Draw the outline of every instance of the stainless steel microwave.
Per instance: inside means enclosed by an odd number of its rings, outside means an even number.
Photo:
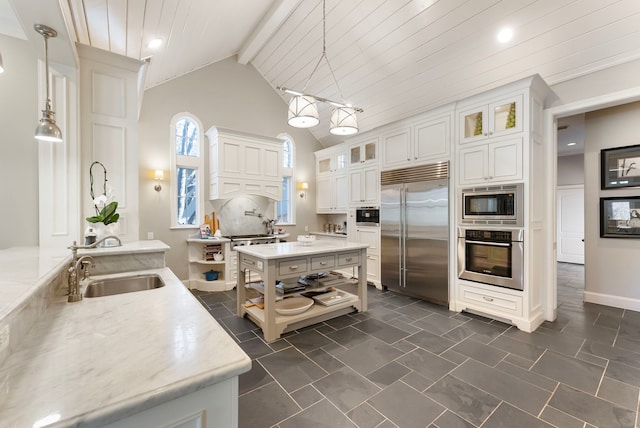
[[[361,207],[356,209],[356,226],[379,226],[380,220],[379,211],[379,207]]]
[[[460,218],[460,224],[475,225],[505,225],[522,227],[524,222],[523,216],[524,212],[523,201],[523,183],[509,184],[497,186],[488,186],[462,189],[460,192],[461,203]]]

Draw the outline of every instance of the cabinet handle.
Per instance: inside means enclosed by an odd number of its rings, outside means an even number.
[[[417,156],[413,158],[415,159],[413,160],[417,160]]]
[[[327,262],[323,262],[325,261],[319,263],[321,264],[319,265],[323,266],[327,264]]]
[[[289,270],[297,270],[298,268],[298,266],[296,265],[294,266],[289,266]]]
[[[492,302],[494,301],[494,299],[486,296],[483,296],[483,298],[485,301]]]
[[[245,262],[246,264],[255,265],[255,262],[250,260],[245,260]]]
[[[488,136],[488,133],[485,133],[482,135],[487,136]]]
[[[352,257],[349,257],[345,259],[347,263],[348,262],[351,262],[352,261]]]
[[[407,161],[410,161],[410,158],[407,158]]]

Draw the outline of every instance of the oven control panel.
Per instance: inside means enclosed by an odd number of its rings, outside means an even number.
[[[479,229],[459,228],[459,237],[467,240],[491,242],[502,242],[506,243],[511,242],[519,242],[523,241],[523,229],[507,229],[503,228],[489,229]]]

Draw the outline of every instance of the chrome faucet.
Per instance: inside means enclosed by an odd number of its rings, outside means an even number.
[[[82,279],[86,279],[89,275],[89,267],[95,267],[95,260],[89,255],[86,255],[72,261],[71,265],[68,270],[68,302],[76,302],[82,300],[82,295],[80,292],[79,281],[80,283],[79,274],[79,270],[84,269]]]

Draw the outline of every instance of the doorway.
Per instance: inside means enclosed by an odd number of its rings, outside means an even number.
[[[546,214],[548,221],[555,226],[548,229],[548,240],[550,251],[546,266],[547,283],[545,293],[544,311],[546,320],[552,320],[556,319],[558,303],[558,273],[557,250],[558,241],[557,236],[557,226],[559,219],[557,210],[558,176],[558,153],[561,149],[558,140],[559,135],[558,124],[563,118],[588,112],[624,104],[640,100],[640,86],[620,91],[578,101],[571,103],[549,108],[544,111],[545,139],[550,142],[546,153],[548,162],[556,167],[551,168],[552,173],[547,181],[548,190],[553,197],[551,206],[547,209]]]

